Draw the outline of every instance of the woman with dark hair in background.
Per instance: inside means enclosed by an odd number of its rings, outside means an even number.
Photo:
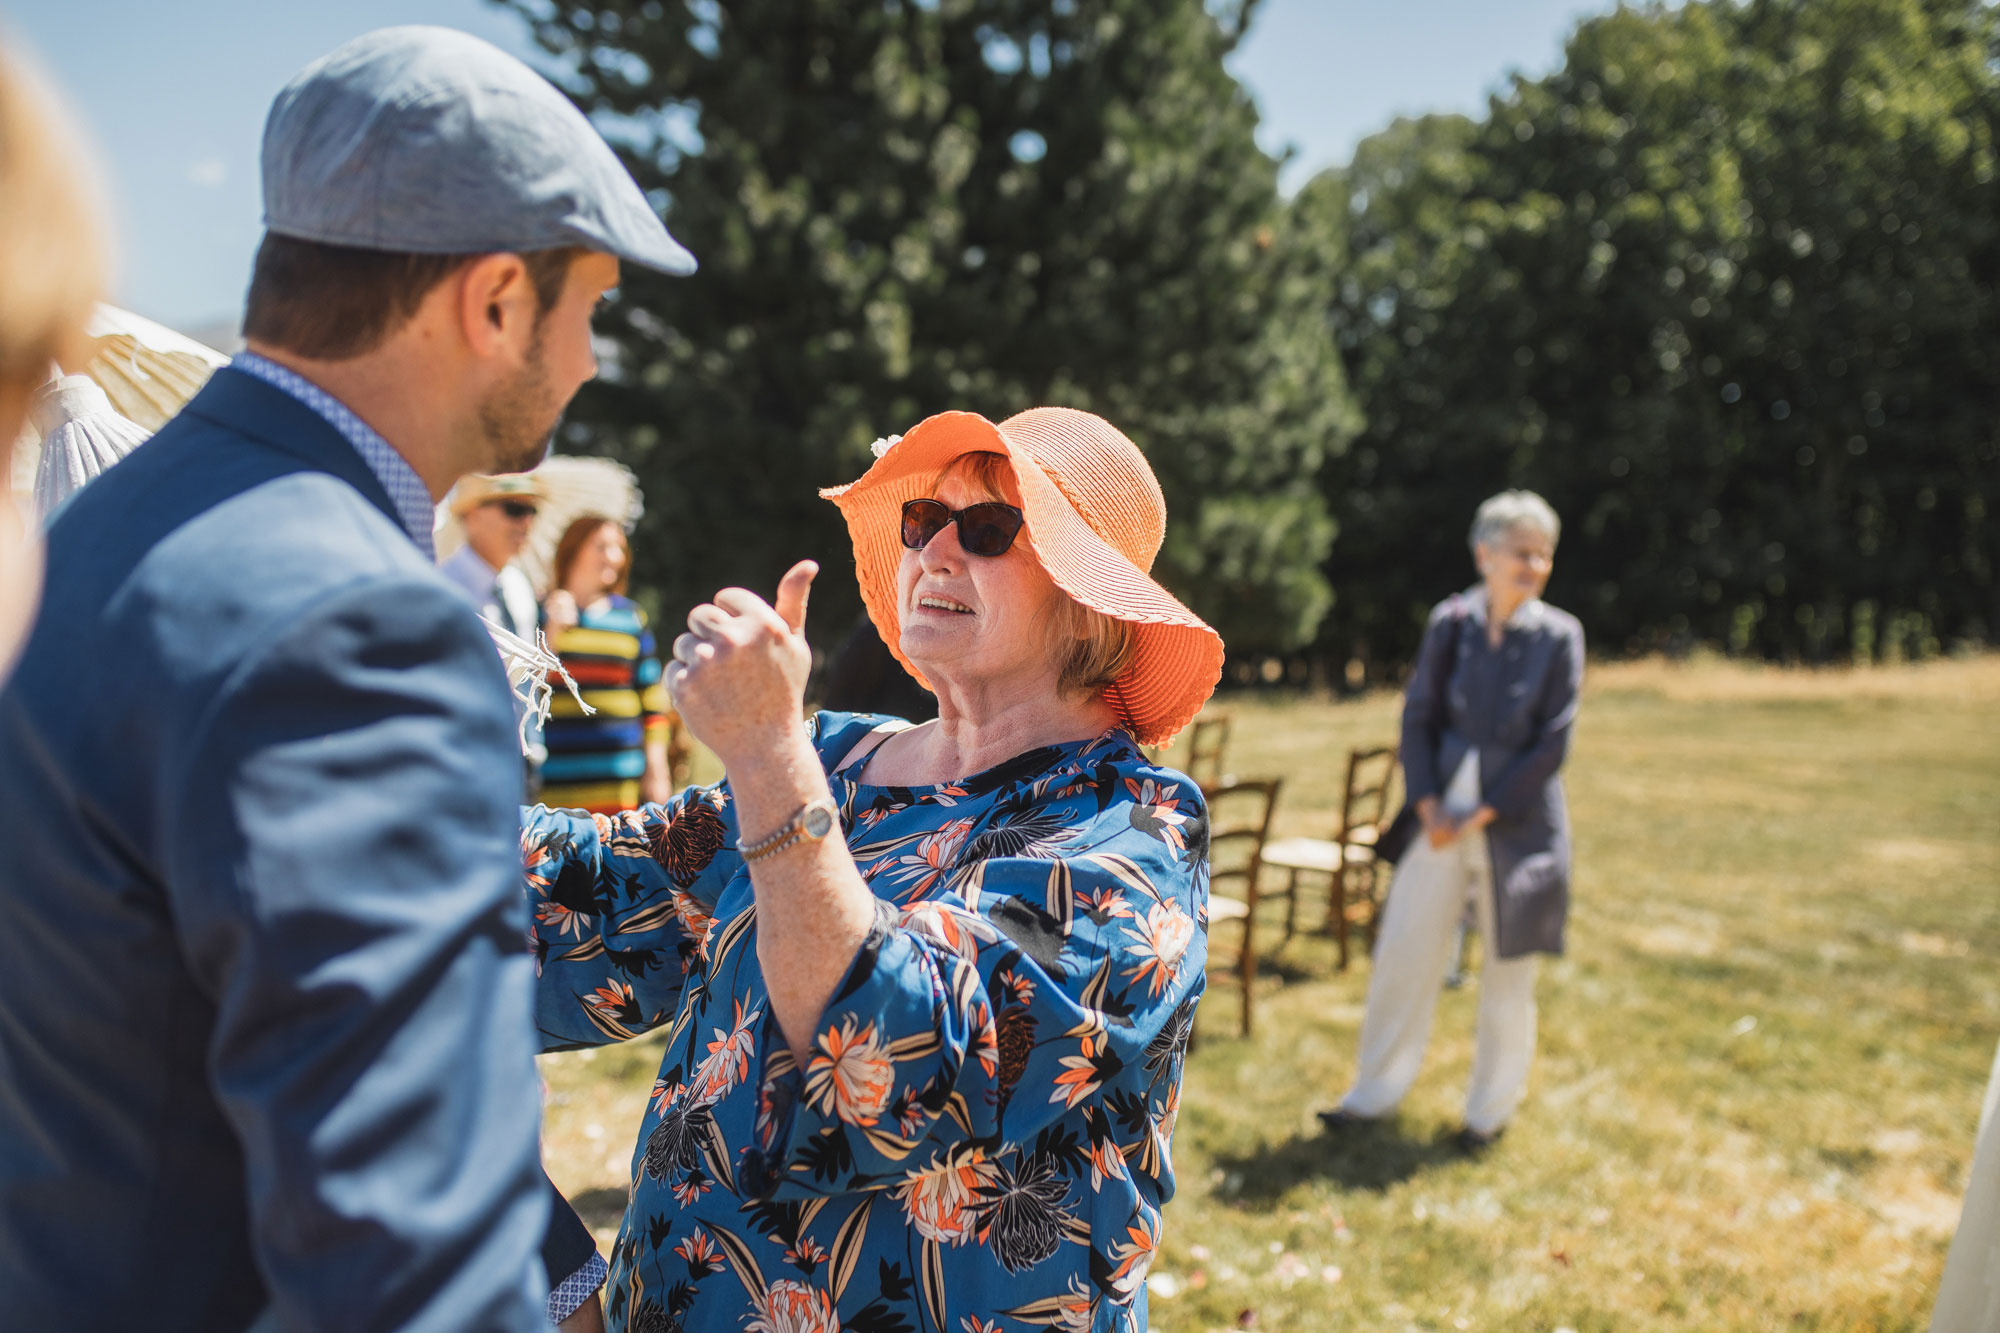
[[[566,690],[557,688],[546,729],[540,800],[552,807],[611,813],[649,801],[665,801],[673,794],[668,754],[670,707],[661,683],[661,666],[645,612],[625,595],[630,571],[630,547],[621,525],[598,514],[576,518],[560,537],[553,563],[553,588],[544,606],[544,626],[552,647],[579,686],[583,699],[595,712],[587,715]]]

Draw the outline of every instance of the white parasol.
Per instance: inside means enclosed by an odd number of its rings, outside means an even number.
[[[636,478],[628,468],[609,459],[552,454],[530,474],[539,482],[544,498],[526,549],[512,562],[527,575],[539,598],[550,592],[554,552],[563,532],[575,518],[594,513],[613,520],[629,531],[643,512],[643,500]],[[451,495],[437,508],[437,525],[434,538],[438,559],[446,559],[465,543],[463,524],[450,513]]]
[[[56,379],[37,392],[32,411],[33,424],[43,438],[34,486],[37,515],[43,522],[66,499],[151,436],[151,432],[116,412],[103,389],[88,376],[74,375]]]
[[[114,306],[98,305],[88,328],[91,354],[80,370],[102,388],[118,412],[150,431],[159,429],[200,389],[214,370],[229,363],[229,356],[162,325]]]
[[[100,388],[109,408],[149,434],[165,423],[200,389],[214,369],[229,363],[227,355],[152,321],[114,306],[98,304],[87,329],[87,350],[81,363],[65,367],[69,379],[84,378]],[[37,485],[43,472],[37,463],[40,441],[49,429],[32,419],[16,451],[13,488],[21,491]],[[52,464],[61,476],[62,460]],[[95,476],[101,465],[87,475]]]

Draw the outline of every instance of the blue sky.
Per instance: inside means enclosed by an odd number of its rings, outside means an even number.
[[[115,299],[142,314],[182,328],[206,331],[234,319],[259,233],[257,150],[265,108],[283,81],[309,60],[359,32],[398,22],[440,23],[470,31],[526,57],[534,54],[518,21],[481,0],[95,0],[0,0],[0,19],[29,46],[66,96],[101,157],[117,224],[118,270]],[[1265,0],[1257,25],[1230,64],[1261,105],[1265,148],[1298,147],[1288,184],[1349,158],[1354,144],[1398,115],[1445,109],[1477,114],[1510,69],[1538,75],[1556,65],[1564,37],[1579,17],[1611,7],[1603,0]]]

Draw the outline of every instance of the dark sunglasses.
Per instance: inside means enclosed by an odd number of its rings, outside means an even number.
[[[504,500],[496,502],[505,517],[515,521],[533,518],[540,512],[538,506],[532,503],[515,500]]]
[[[987,558],[998,557],[1010,549],[1025,521],[1023,511],[1015,506],[997,502],[982,502],[955,511],[936,499],[915,499],[904,502],[901,513],[901,540],[905,547],[920,551],[949,524],[957,523],[959,544],[968,554]]]

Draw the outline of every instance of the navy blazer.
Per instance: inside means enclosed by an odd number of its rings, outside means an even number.
[[[0,1322],[11,1328],[244,1329],[265,1310],[279,1328],[360,1330],[547,1329],[539,1251],[550,1206],[536,1151],[540,1114],[519,849],[520,764],[503,668],[475,616],[396,523],[387,494],[351,445],[303,403],[249,376],[224,368],[174,421],[76,497],[52,524],[44,605],[15,676],[0,694],[0,931]]]
[[[1488,642],[1486,596],[1476,587],[1434,607],[1405,696],[1401,748],[1409,802],[1441,795],[1468,751],[1478,750],[1482,799],[1497,815],[1485,834],[1491,858],[1496,928],[1495,957],[1563,951],[1571,871],[1571,842],[1565,793],[1560,775],[1577,711],[1585,657],[1584,631],[1573,616],[1538,600],[1523,606],[1505,629],[1498,649]]]

